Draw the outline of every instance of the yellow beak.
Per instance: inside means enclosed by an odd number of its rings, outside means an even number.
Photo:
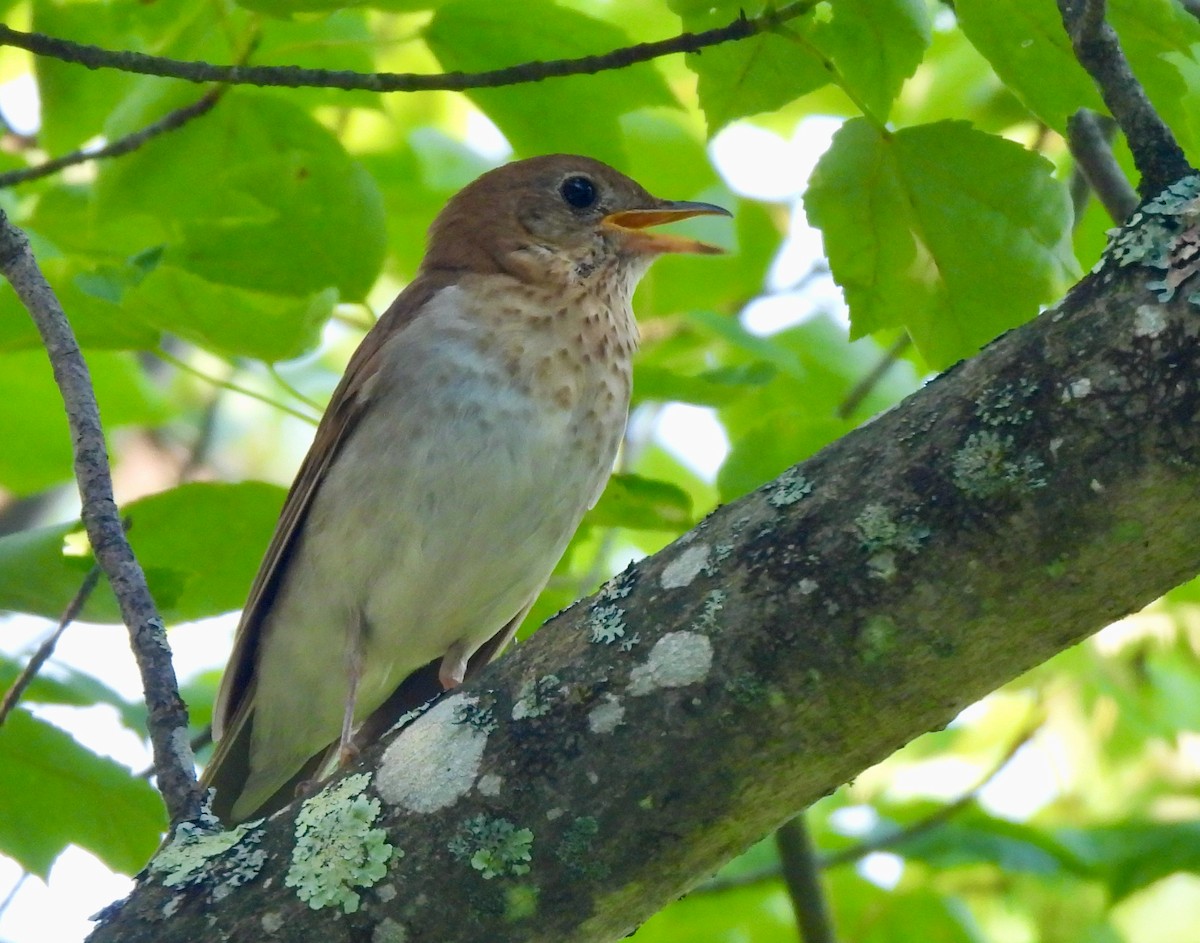
[[[668,201],[664,200],[651,207],[617,211],[606,216],[601,221],[603,226],[622,235],[627,246],[641,252],[662,253],[720,254],[724,252],[722,248],[690,238],[666,233],[647,232],[646,228],[697,216],[708,215],[733,216],[728,210],[713,204],[689,201]]]

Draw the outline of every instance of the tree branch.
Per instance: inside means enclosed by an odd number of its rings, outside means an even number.
[[[805,819],[806,813],[801,812],[778,829],[775,836],[780,858],[782,874],[791,900],[803,943],[836,943],[836,936],[824,891],[821,884],[821,865]]]
[[[1200,225],[1200,179],[1188,178],[1147,205],[1117,237],[1104,262],[1059,304],[770,484],[719,510],[673,545],[630,568],[413,722],[363,752],[359,766],[324,790],[196,856],[200,846],[159,858],[132,897],[93,934],[94,943],[211,939],[345,942],[377,939],[600,943],[615,940],[763,835],[921,732],[945,725],[966,705],[1200,571],[1200,321],[1188,297],[1198,284],[1192,249]]]
[[[212,109],[224,92],[224,87],[217,87],[208,92],[194,103],[173,111],[142,129],[94,150],[78,150],[31,167],[0,174],[0,189],[48,176],[65,168],[90,161],[119,156],[132,152],[159,135],[179,128]]]
[[[1110,142],[1113,131],[1111,119],[1103,118],[1086,109],[1081,109],[1068,119],[1068,134],[1067,143],[1078,168],[1114,222],[1121,225],[1136,208],[1139,201],[1137,194],[1114,158]],[[1109,128],[1105,129],[1104,122],[1108,122]]]
[[[569,59],[530,62],[477,73],[452,72],[439,74],[363,73],[284,66],[223,66],[197,61],[183,61],[128,51],[115,51],[40,34],[18,31],[0,23],[0,44],[21,48],[35,54],[94,68],[113,68],[132,73],[170,77],[198,83],[215,82],[230,85],[249,85],[273,87],[322,87],[382,92],[453,91],[508,86],[573,75],[587,75],[624,68],[671,54],[696,52],[719,44],[744,39],[776,27],[807,12],[817,5],[817,0],[801,0],[776,9],[769,8],[753,19],[742,15],[725,26],[694,33],[685,32],[668,39],[620,48],[606,53]]]
[[[1104,18],[1105,0],[1057,0],[1064,26],[1078,60],[1093,78],[1106,105],[1125,135],[1141,178],[1138,189],[1142,197],[1148,198],[1193,171],[1173,133],[1157,114],[1131,69],[1114,31]]]
[[[75,473],[82,501],[82,518],[97,561],[103,569],[119,603],[142,678],[148,711],[148,723],[157,778],[172,824],[197,817],[201,807],[201,795],[194,773],[194,760],[188,744],[187,711],[180,697],[163,624],[127,538],[114,500],[108,458],[99,413],[87,366],[61,307],[29,249],[28,239],[0,210],[0,272],[10,283],[38,326],[63,398],[73,439]]]

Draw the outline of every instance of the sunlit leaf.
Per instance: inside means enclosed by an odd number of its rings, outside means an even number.
[[[132,777],[127,769],[82,747],[63,731],[18,709],[8,716],[0,730],[0,849],[28,870],[45,878],[54,859],[69,844],[76,844],[92,852],[113,869],[131,875],[140,869],[154,849],[166,820],[161,799],[148,782]]]
[[[902,324],[931,365],[942,367],[970,354],[1003,331],[1035,316],[1039,305],[1053,300],[1079,270],[1070,247],[1071,208],[1065,188],[1052,177],[1053,166],[1010,141],[975,131],[963,122],[942,122],[886,134],[862,119],[846,123],[818,165],[804,199],[809,218],[823,233],[830,266],[850,305],[853,337]]]

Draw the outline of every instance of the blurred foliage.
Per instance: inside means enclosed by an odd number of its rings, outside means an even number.
[[[602,156],[665,197],[718,201],[734,210],[735,221],[696,221],[693,231],[730,248],[722,259],[665,258],[646,279],[636,299],[645,337],[635,376],[635,409],[619,472],[575,539],[524,631],[592,589],[628,560],[660,549],[721,502],[735,499],[896,402],[928,377],[1035,314],[1096,260],[1111,222],[1093,199],[1075,220],[1065,186],[1073,169],[1061,137],[1069,114],[1100,99],[1071,54],[1053,0],[829,0],[752,39],[604,73],[465,92],[379,95],[330,89],[229,89],[210,113],[132,152],[0,192],[0,204],[24,227],[84,346],[100,398],[132,540],[168,621],[196,620],[238,608],[312,427],[300,420],[326,399],[361,332],[417,268],[427,224],[450,194],[497,161],[501,134],[516,157],[564,149]],[[808,812],[841,940],[1090,943],[1193,940],[1200,916],[1200,589],[1190,585],[1018,680],[820,802]],[[7,22],[99,46],[197,60],[392,72],[490,69],[529,60],[576,57],[725,24],[779,5],[737,0],[380,0],[346,7],[340,0],[21,0],[3,5]],[[50,664],[0,731],[0,851],[40,876],[68,843],[86,847],[114,869],[133,874],[154,847],[163,818],[150,786],[57,728],[42,713],[106,704],[133,730],[143,714],[100,677]],[[71,476],[69,441],[56,390],[30,322],[5,284],[0,297],[0,526],[18,497],[41,500],[42,519],[0,539],[0,607],[52,618],[64,608],[92,561],[60,496]],[[32,71],[42,106],[37,136],[6,138],[0,171],[135,131],[204,93],[186,82],[73,66],[5,50],[0,80]],[[635,940],[764,943],[798,938],[774,846],[765,841],[644,925]],[[1176,0],[1110,0],[1111,16],[1139,78],[1197,161],[1200,25]],[[730,123],[774,135],[781,154],[804,151],[814,115],[845,119],[801,200],[759,200],[736,190],[715,170],[706,147]],[[656,420],[671,402],[705,409],[730,442],[716,476],[701,474],[659,441]],[[823,236],[829,265],[798,273],[791,249],[804,236],[803,212]],[[766,335],[740,315],[760,302],[789,308],[790,326]],[[197,727],[209,718],[216,674],[184,680]],[[102,587],[84,611],[95,622],[118,618],[111,592]],[[0,687],[12,682],[27,651],[0,658]],[[849,313],[827,302],[830,278],[843,288]]]

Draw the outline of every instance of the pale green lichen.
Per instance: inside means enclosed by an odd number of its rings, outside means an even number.
[[[734,544],[724,543],[719,543],[714,546],[712,556],[704,570],[705,575],[710,576],[714,576],[718,574],[719,570],[719,565],[732,555],[734,548]]]
[[[766,493],[768,503],[774,507],[781,508],[796,503],[812,492],[814,484],[794,468],[782,475],[770,485]]]
[[[371,778],[366,774],[354,774],[304,801],[295,823],[296,842],[285,882],[287,886],[296,888],[299,898],[315,910],[339,905],[346,914],[356,912],[362,902],[356,888],[369,888],[386,876],[388,861],[403,854],[388,843],[385,829],[370,827],[380,814],[380,801],[362,794]]]
[[[930,536],[930,530],[910,516],[897,517],[891,509],[879,503],[872,503],[865,506],[855,520],[855,525],[859,533],[863,548],[871,552],[886,549],[899,549],[914,553],[918,551],[922,542]]]
[[[518,884],[506,889],[505,894],[505,900],[504,919],[508,922],[514,922],[530,918],[537,913],[539,889],[536,885],[528,884]]]
[[[451,722],[456,725],[467,725],[482,733],[487,734],[495,731],[498,725],[492,709],[473,700],[466,700],[456,706],[453,717]]]
[[[215,831],[200,824],[185,822],[178,827],[171,841],[150,861],[149,870],[167,887],[195,886],[205,882],[237,887],[247,883],[259,874],[265,861],[265,854],[257,846],[263,832],[256,828],[261,819],[224,831]]]
[[[587,625],[590,630],[590,638],[593,643],[610,644],[625,636],[624,612],[615,604],[594,605],[587,618]]]
[[[1178,288],[1200,270],[1200,233],[1196,230],[1200,219],[1200,176],[1190,175],[1172,184],[1157,196],[1143,204],[1121,228],[1110,232],[1110,241],[1104,256],[1120,267],[1137,264],[1163,271],[1163,277],[1146,283],[1146,288],[1156,293],[1160,302],[1170,301]]]
[[[502,818],[493,819],[481,814],[464,821],[460,826],[458,833],[447,845],[448,850],[457,858],[466,861],[486,879],[509,875],[521,875],[528,872],[534,834],[527,828],[519,828],[509,820]]]
[[[1028,422],[1035,414],[1028,404],[1038,390],[1038,383],[1028,379],[1022,379],[1014,383],[1008,383],[998,387],[985,390],[975,401],[975,414],[984,424],[996,428],[1007,425],[1017,426]]]
[[[877,579],[890,580],[898,573],[897,554],[900,550],[915,555],[924,540],[930,536],[930,530],[909,516],[897,517],[891,509],[879,503],[871,503],[864,507],[855,521],[863,547],[870,555],[867,564],[870,576]]]
[[[565,831],[555,850],[555,857],[565,865],[567,869],[588,880],[599,880],[608,876],[611,869],[606,863],[596,860],[592,850],[595,839],[599,832],[599,824],[595,818],[588,816],[575,818]]]
[[[1011,436],[1002,436],[990,430],[971,434],[965,443],[954,455],[951,461],[951,468],[955,485],[961,490],[974,497],[989,497],[1006,492],[1024,492],[1044,487],[1048,483],[1043,476],[1044,463],[1035,456],[1017,453],[1015,442]]]
[[[638,574],[631,563],[625,570],[605,582],[596,594],[596,599],[601,602],[608,603],[613,603],[628,596],[636,583]]]
[[[548,674],[543,677],[525,682],[520,690],[512,711],[513,720],[539,717],[549,713],[557,702],[561,701],[567,691],[560,680],[555,674]]]
[[[874,664],[887,655],[895,643],[897,628],[893,620],[886,616],[877,615],[870,617],[862,629],[860,636],[860,644],[863,660],[868,664]]]
[[[693,627],[700,631],[711,632],[718,629],[717,616],[724,607],[727,596],[726,592],[722,590],[712,590],[705,595],[701,616],[693,623]]]

